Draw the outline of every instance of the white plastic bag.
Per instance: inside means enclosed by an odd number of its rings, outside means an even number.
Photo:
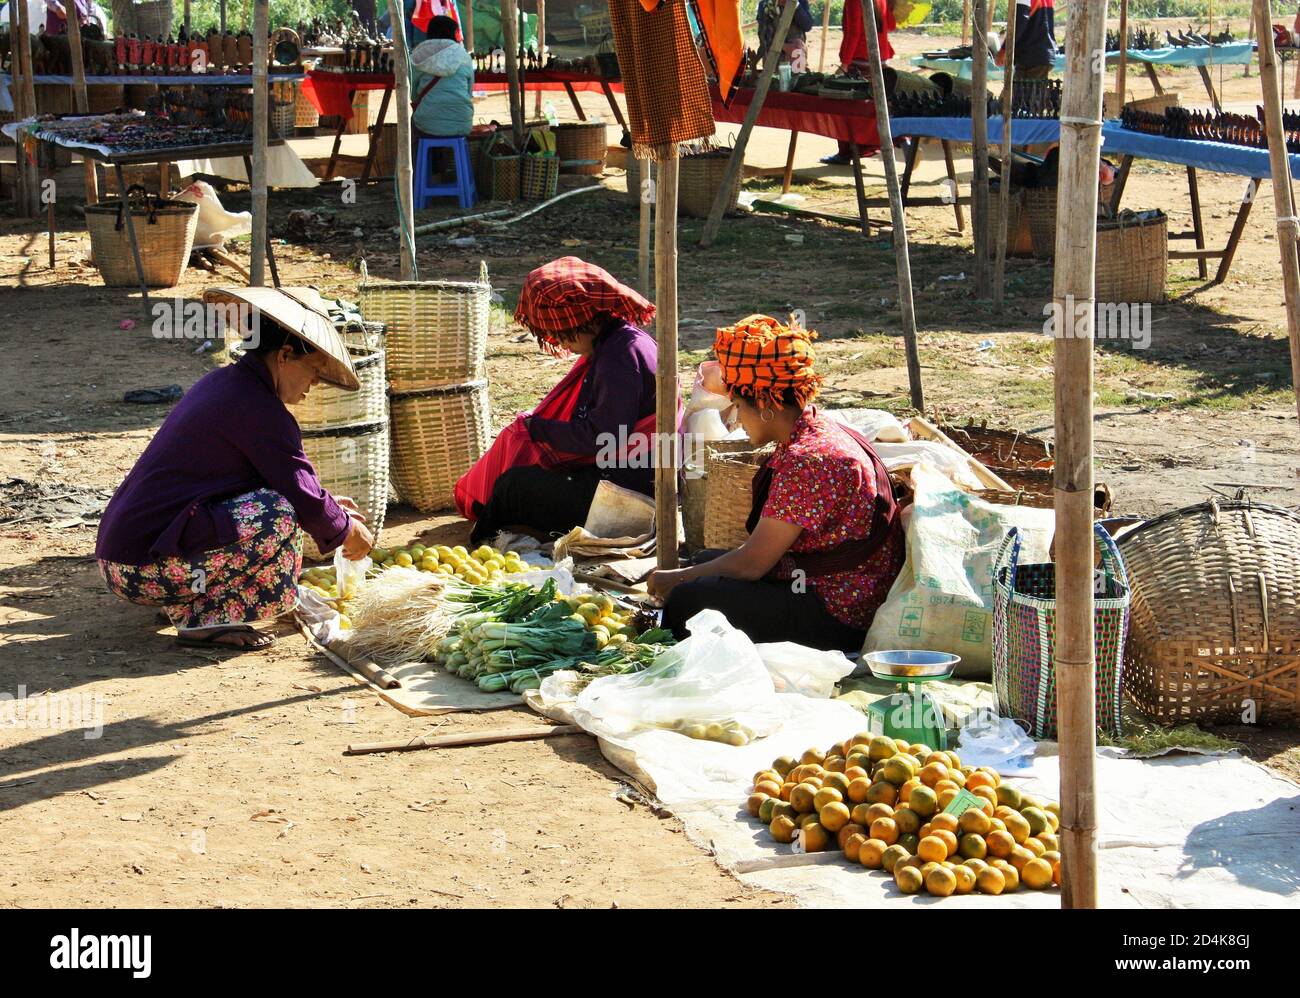
[[[779,693],[795,692],[811,698],[824,699],[832,697],[837,683],[853,671],[854,663],[841,652],[819,650],[791,642],[760,643],[755,646]]]
[[[337,583],[338,593],[342,596],[346,596],[357,591],[365,582],[366,574],[373,565],[372,559],[368,555],[359,560],[354,561],[345,556],[342,545],[334,550],[333,561]]]
[[[648,669],[632,675],[599,677],[580,693],[574,708],[574,717],[583,728],[605,739],[621,739],[643,730],[658,728],[739,747],[778,729],[785,715],[771,678],[755,646],[745,634],[733,628],[719,611],[705,609],[688,621],[689,638],[660,655]]]
[[[998,716],[987,710],[981,710],[974,713],[960,731],[958,748],[963,763],[972,766],[987,766],[1004,773],[1029,767],[1037,744],[1012,718]]]

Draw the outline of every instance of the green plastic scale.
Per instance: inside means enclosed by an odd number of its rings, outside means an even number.
[[[927,745],[936,750],[947,749],[947,738],[942,708],[936,698],[920,688],[923,683],[949,679],[961,657],[951,654],[919,650],[891,650],[865,653],[865,658],[874,677],[898,684],[898,691],[867,705],[868,729],[871,733]]]

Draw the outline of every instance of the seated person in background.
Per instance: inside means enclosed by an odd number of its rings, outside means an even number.
[[[902,565],[905,553],[902,529],[887,469],[864,436],[820,413],[811,403],[822,379],[813,368],[812,332],[783,326],[767,316],[754,315],[718,332],[714,349],[746,433],[756,448],[775,442],[776,449],[754,476],[747,542],[728,552],[700,552],[690,567],[652,572],[649,592],[665,600],[662,625],[685,638],[687,622],[702,609],[716,609],[755,642],[791,641],[816,648],[856,652]]]
[[[1016,10],[1016,27],[1014,43],[1014,78],[1020,80],[1047,79],[1055,65],[1057,49],[1054,33],[1054,0],[1018,0]],[[995,55],[995,65],[1006,66],[1005,40],[1002,47]]]
[[[646,451],[655,422],[657,343],[642,327],[654,318],[654,306],[603,269],[574,257],[564,257],[536,269],[525,278],[514,319],[530,330],[546,353],[579,358],[571,370],[531,414],[522,416],[502,432],[490,451],[456,485],[456,504],[462,515],[477,521],[471,537],[475,545],[490,540],[503,528],[523,526],[545,534],[563,533],[583,524],[601,479],[651,497],[654,491],[654,468]]]
[[[412,76],[411,90],[413,142],[425,137],[469,136],[473,121],[472,93],[474,84],[473,58],[463,45],[455,40],[458,30],[456,22],[448,16],[437,16],[430,21],[427,40],[416,46],[410,56]]]
[[[782,53],[784,59],[792,64],[796,73],[808,71],[806,52],[806,35],[814,24],[807,0],[796,0],[797,8],[783,44]],[[758,0],[757,17],[759,29],[759,52],[764,55],[771,43],[787,0]]]

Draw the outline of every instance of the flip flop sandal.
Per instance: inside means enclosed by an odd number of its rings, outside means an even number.
[[[232,626],[213,629],[206,632],[203,637],[191,637],[179,632],[176,639],[181,646],[228,648],[239,650],[259,650],[270,646],[275,640],[274,636],[257,632],[254,628],[247,626]],[[254,634],[256,639],[253,643],[239,645],[217,640],[222,637],[235,633]]]

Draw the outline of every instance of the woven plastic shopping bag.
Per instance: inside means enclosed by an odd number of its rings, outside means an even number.
[[[1017,719],[1036,738],[1055,739],[1057,732],[1057,694],[1054,664],[1055,624],[1055,564],[1018,564],[1022,537],[1014,527],[1005,538],[994,567],[995,596],[993,630],[993,676],[999,714]],[[1099,727],[1110,734],[1120,734],[1123,650],[1129,622],[1130,590],[1120,553],[1109,533],[1098,523],[1095,528],[1102,552],[1102,565],[1094,574],[1096,718]]]

